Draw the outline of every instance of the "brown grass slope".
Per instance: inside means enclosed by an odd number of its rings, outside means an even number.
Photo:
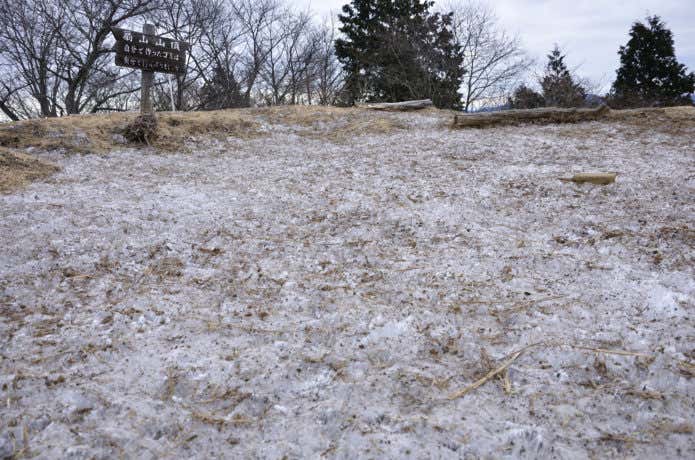
[[[123,142],[120,136],[124,129],[137,117],[137,113],[116,113],[112,114],[81,115],[47,119],[22,121],[0,125],[0,147],[20,149],[34,147],[44,150],[64,150],[68,153],[103,153],[122,146]],[[192,137],[199,135],[215,134],[242,137],[248,137],[256,132],[258,125],[247,112],[231,111],[206,112],[162,113],[158,114],[159,141],[153,146],[163,150],[168,150],[176,148]]]
[[[24,186],[33,181],[44,179],[59,170],[57,166],[43,161],[26,154],[9,150],[4,148],[0,148],[0,193],[8,192]]]
[[[157,114],[158,124],[158,135],[152,146],[162,151],[180,150],[186,141],[202,136],[249,138],[263,135],[263,124],[278,124],[305,128],[304,134],[319,133],[326,131],[342,131],[346,134],[385,134],[405,127],[395,114],[375,114],[363,109],[314,106],[280,106],[276,107],[224,110],[205,112],[162,112]],[[111,114],[83,115],[0,124],[0,147],[19,149],[34,147],[43,150],[64,150],[68,153],[103,153],[123,146],[121,135],[128,124],[133,123],[138,113],[113,113]]]
[[[158,114],[158,138],[151,143],[154,149],[164,152],[186,150],[197,137],[215,137],[223,140],[230,137],[246,139],[266,135],[277,125],[292,127],[300,135],[328,142],[346,143],[356,136],[391,134],[409,128],[404,114],[372,111],[362,108],[344,108],[313,106],[280,106],[277,107],[241,109],[206,112],[163,112]],[[42,151],[60,150],[67,154],[80,153],[103,153],[126,147],[122,133],[126,126],[137,117],[138,113],[114,113],[110,114],[83,115],[0,124],[0,179],[0,193],[6,193],[35,180],[43,179],[59,169],[55,166],[39,160],[25,153],[29,147]],[[600,119],[606,122],[617,122],[638,131],[647,130],[663,131],[672,134],[692,134],[695,127],[695,107],[678,107],[665,109],[649,109],[603,112]],[[452,111],[425,109],[420,114],[441,117],[443,126],[456,113]]]
[[[642,122],[651,123],[688,123],[692,125],[695,121],[695,107],[656,108],[627,110],[612,110],[605,106],[601,106],[597,108],[587,109],[544,108],[524,110],[509,110],[505,111],[455,115],[451,128],[488,128],[500,126],[531,124],[571,124],[592,121],[618,121],[638,124]]]

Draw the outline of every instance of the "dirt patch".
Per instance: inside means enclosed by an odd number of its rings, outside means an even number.
[[[43,179],[58,171],[58,167],[25,154],[8,150],[0,147],[0,193],[12,191],[34,181]]]

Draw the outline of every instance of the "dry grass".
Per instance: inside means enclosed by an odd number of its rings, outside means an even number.
[[[617,133],[629,138],[645,137],[649,138],[656,134],[662,134],[677,139],[695,136],[695,107],[674,107],[668,108],[633,109],[627,110],[611,110],[603,121],[615,127]],[[557,135],[569,138],[584,138],[593,136],[596,130],[589,124],[577,124],[575,125],[565,125],[557,131]]]
[[[114,145],[113,135],[117,133],[118,128],[135,118],[136,114],[107,114],[103,115],[87,115],[48,119],[22,121],[0,125],[0,146],[19,149],[34,147],[44,150],[54,150],[63,149],[70,152],[82,153],[106,151]]]
[[[357,112],[362,112],[359,109],[324,106],[275,106],[252,109],[248,110],[252,113],[263,116],[279,124],[300,126],[303,127],[312,127],[321,123],[334,122],[352,117]]]
[[[397,131],[406,129],[408,125],[394,118],[382,117],[375,117],[367,120],[360,118],[348,120],[348,122],[333,129],[325,134],[327,138],[335,142],[347,142],[354,137],[360,135],[381,135],[390,134]]]
[[[42,179],[57,171],[57,167],[20,152],[32,147],[41,150],[58,150],[68,153],[105,153],[118,148],[123,148],[126,141],[122,134],[125,128],[136,119],[139,113],[115,113],[113,114],[83,115],[49,119],[31,120],[0,124],[0,188],[0,192],[7,192],[16,189],[33,181]],[[156,140],[151,143],[152,147],[162,151],[184,150],[186,142],[198,136],[247,138],[260,135],[259,126],[252,110],[228,110],[214,112],[162,113],[158,114],[158,131]]]
[[[348,108],[317,106],[277,106],[253,110],[258,114],[263,116],[273,123],[303,128],[298,134],[309,137],[335,142],[344,143],[356,136],[389,134],[408,127],[397,115],[374,112],[370,110],[361,108]]]
[[[8,192],[21,187],[33,181],[43,179],[58,171],[58,167],[25,154],[2,148],[0,148],[0,193]]]
[[[596,109],[548,109],[514,110],[486,113],[455,115],[452,127],[457,128],[493,128],[499,126],[529,124],[572,124],[587,121],[598,121],[618,122],[637,130],[639,134],[646,130],[656,129],[660,132],[678,135],[691,131],[695,128],[695,107],[689,106],[681,107],[635,109],[627,110],[609,110],[605,107]]]
[[[30,120],[0,125],[0,146],[10,148],[20,149],[35,147],[44,150],[64,150],[70,153],[102,153],[122,146],[123,141],[120,136],[126,126],[133,122],[139,113],[114,113],[112,114],[81,115],[39,120]],[[186,140],[202,135],[248,138],[258,135],[258,125],[252,110],[225,110],[227,111],[158,113],[158,140],[151,145],[162,150],[180,149]]]
[[[280,106],[264,108],[238,109],[205,112],[163,112],[157,114],[158,124],[157,139],[151,143],[154,148],[165,151],[181,150],[186,142],[201,136],[222,138],[233,137],[247,139],[262,135],[260,120],[264,118],[270,123],[304,128],[302,135],[322,137],[330,141],[344,141],[355,135],[387,134],[407,127],[396,115],[375,113],[364,109],[315,106]],[[125,128],[134,121],[139,113],[113,113],[111,114],[83,115],[0,124],[0,146],[13,149],[22,149],[33,147],[43,150],[63,150],[67,153],[103,153],[123,146],[122,134]]]
[[[264,108],[227,110],[208,112],[164,112],[158,114],[158,134],[151,146],[161,151],[185,150],[187,142],[201,136],[224,139],[230,137],[246,139],[263,135],[260,124],[264,118],[270,124],[278,124],[299,128],[298,135],[331,142],[346,143],[356,136],[391,134],[408,128],[407,123],[399,114],[376,112],[361,108],[346,108],[315,106],[280,106]],[[137,117],[138,113],[115,113],[111,114],[83,115],[0,124],[0,148],[5,148],[1,151],[0,170],[0,191],[13,190],[32,181],[44,178],[58,170],[56,166],[40,161],[18,151],[32,147],[42,150],[61,150],[67,153],[104,153],[124,146],[123,130]],[[604,116],[607,121],[619,122],[622,127],[637,135],[645,131],[655,131],[680,136],[695,133],[695,107],[675,107],[677,108],[611,111]],[[446,116],[450,111],[427,109],[421,112]],[[567,128],[574,134],[579,128]]]
[[[222,138],[233,137],[245,139],[261,136],[260,125],[256,119],[252,109],[238,109],[207,112],[186,112],[164,113],[158,114],[158,140],[152,144],[155,147],[166,150],[181,149],[185,141],[203,135]]]
[[[620,121],[668,121],[687,122],[691,123],[695,122],[695,106],[680,106],[682,107],[658,108],[634,109],[624,110],[611,110],[608,116],[608,119]]]
[[[497,376],[507,371],[508,367],[512,364],[528,349],[541,345],[540,343],[527,346],[512,354],[512,355],[496,368],[491,370],[484,376],[472,384],[464,388],[449,395],[448,399],[451,400],[457,399],[464,396],[470,392],[478,388]],[[508,379],[508,375],[504,373],[503,378],[505,393],[511,393],[511,384]],[[488,361],[486,367],[492,367],[488,357],[483,361]]]
[[[644,109],[621,110],[619,111],[611,111],[608,120],[620,122],[625,128],[629,130],[631,135],[638,135],[647,134],[651,132],[656,132],[674,136],[695,135],[695,107],[691,106],[685,106],[681,107]]]

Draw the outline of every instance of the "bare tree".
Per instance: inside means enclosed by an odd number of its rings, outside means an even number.
[[[217,14],[210,18],[209,25],[203,34],[199,49],[194,48],[192,52],[203,82],[199,94],[199,109],[219,109],[248,106],[248,100],[242,94],[240,79],[243,57],[241,53],[245,32],[236,14],[225,4],[219,4]]]
[[[332,31],[330,37],[318,33],[322,30],[315,27],[313,17],[308,11],[296,13],[279,0],[242,0],[235,2],[226,2],[230,13],[222,19],[219,26],[211,27],[203,39],[198,59],[211,63],[211,72],[202,72],[204,105],[208,108],[249,105],[253,94],[256,101],[271,105],[283,104],[311,103],[315,92],[322,86],[325,93],[336,84],[335,70],[337,66],[333,54]],[[325,80],[322,85],[316,83],[320,76],[320,59],[324,59]]]
[[[343,75],[342,68],[335,54],[335,38],[336,30],[334,17],[332,15],[330,20],[325,21],[315,32],[317,46],[318,48],[313,71],[313,80],[318,98],[318,103],[322,105],[331,105],[336,104],[339,94],[343,86]]]
[[[312,22],[312,18],[308,12],[296,16],[294,21],[289,28],[290,33],[285,46],[289,73],[287,88],[291,104],[297,104],[303,102],[312,103],[314,72],[316,61],[319,56],[320,47],[319,36],[315,33]],[[304,101],[300,100],[305,97]]]
[[[118,97],[124,89],[117,84],[122,76],[111,63],[111,48],[106,43],[110,36],[111,28],[147,12],[156,7],[157,0],[43,0],[43,17],[52,24],[57,34],[56,49],[59,56],[56,67],[50,71],[64,86],[63,102],[65,112],[69,114],[100,110],[113,97]],[[114,88],[113,94],[109,94],[106,88]]]
[[[109,41],[112,27],[139,16],[155,8],[159,0],[4,0],[0,5],[0,60],[4,71],[0,77],[0,100],[5,114],[12,119],[36,116],[48,117],[89,111],[112,110],[113,101],[137,90],[131,83],[131,72],[120,72],[112,63],[112,53]]]
[[[193,110],[200,106],[199,92],[201,79],[204,83],[217,66],[217,60],[230,51],[232,45],[230,41],[224,41],[224,46],[219,46],[218,37],[222,34],[234,33],[235,28],[225,0],[160,0],[159,8],[150,14],[149,18],[158,28],[159,34],[188,43],[191,47],[187,55],[186,72],[172,77],[159,76],[158,99],[171,99],[167,84],[170,78],[175,81],[174,104],[178,110]]]
[[[161,33],[192,44],[186,77],[178,77],[176,104],[178,109],[214,109],[249,106],[254,98],[257,103],[280,104],[312,103],[315,91],[321,104],[334,101],[340,77],[339,69],[333,53],[333,30],[315,27],[312,15],[308,12],[295,13],[280,0],[162,0],[167,6],[157,15]],[[167,107],[167,90],[164,84],[158,92],[161,107]]]
[[[110,35],[112,27],[155,10],[159,0],[53,0],[58,6],[60,13],[54,17],[58,31],[58,47],[66,56],[63,67],[55,70],[54,74],[65,83],[65,109],[68,114],[79,113],[88,109],[95,111],[94,105],[107,103],[109,98],[96,100],[96,91],[114,84],[122,77],[111,63],[111,48],[105,44]]]
[[[264,87],[260,89],[267,104],[298,104],[302,95],[306,93],[307,99],[311,99],[311,85],[307,86],[307,82],[310,78],[310,71],[317,53],[317,41],[312,29],[312,17],[307,13],[294,14],[289,11],[285,11],[266,28],[268,50],[267,57],[261,71],[261,76]]]
[[[485,4],[474,0],[449,0],[440,7],[444,11],[455,13],[452,27],[456,40],[463,49],[464,57],[463,67],[465,71],[463,93],[463,108],[467,113],[474,105],[488,105],[503,101],[505,96],[532,64],[523,51],[518,37],[508,35],[499,25],[493,10]]]
[[[11,73],[12,69],[5,70],[7,66],[0,64],[0,73],[8,77],[6,81],[0,80],[0,110],[4,115],[6,117],[13,121],[17,121],[21,118],[17,110],[15,101],[18,93],[20,93],[26,87],[18,82],[15,76]]]
[[[45,117],[88,112],[130,110],[138,100],[139,72],[116,67],[113,62],[111,27],[139,28],[144,21],[155,22],[159,34],[190,44],[185,74],[173,77],[158,75],[155,85],[155,106],[166,110],[173,105],[180,110],[192,110],[249,106],[255,99],[269,104],[334,103],[342,83],[341,71],[334,53],[334,24],[317,26],[310,12],[293,13],[284,0],[3,0],[0,4],[0,113],[12,120],[41,116]],[[176,81],[174,92],[167,84],[171,77]]]
[[[281,4],[278,0],[237,0],[230,3],[231,9],[239,22],[244,32],[242,48],[244,56],[242,81],[244,85],[244,97],[250,105],[251,95],[255,87],[256,82],[272,48],[268,42],[267,27],[278,19],[278,14]]]
[[[38,115],[46,117],[57,116],[60,110],[58,99],[61,82],[54,77],[54,71],[62,65],[62,55],[57,46],[59,30],[54,20],[45,14],[49,11],[56,15],[51,3],[43,0],[6,0],[0,3],[0,57],[3,71],[0,75],[0,97],[3,112],[11,119],[25,118]],[[28,100],[33,99],[34,104]]]
[[[262,42],[265,48],[265,58],[260,66],[259,76],[261,80],[261,87],[256,91],[267,105],[283,104],[287,92],[284,89],[289,72],[288,52],[292,45],[290,43],[294,19],[293,15],[288,11],[277,10],[274,14],[266,16],[265,25]]]

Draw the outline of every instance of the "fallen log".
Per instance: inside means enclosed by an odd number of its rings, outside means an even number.
[[[582,173],[576,174],[570,178],[560,178],[561,181],[571,182],[578,183],[590,183],[600,185],[607,185],[615,182],[616,176],[617,178],[617,173]]]
[[[372,110],[387,111],[406,111],[419,110],[431,107],[434,103],[429,99],[424,100],[419,100],[391,103],[358,104],[358,107]]]
[[[546,108],[523,110],[509,110],[505,111],[458,115],[455,115],[452,128],[483,128],[495,126],[526,124],[548,124],[575,123],[587,121],[593,121],[606,118],[610,112],[609,106],[603,105],[594,109],[576,109]]]

